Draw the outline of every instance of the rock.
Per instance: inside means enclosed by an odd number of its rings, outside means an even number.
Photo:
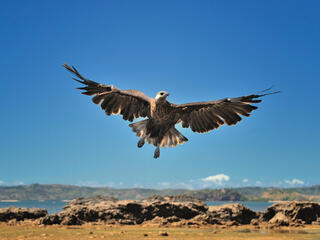
[[[228,227],[247,224],[255,226],[272,228],[282,226],[301,226],[304,224],[309,224],[320,225],[320,207],[319,203],[307,202],[287,202],[277,203],[268,208],[265,212],[255,212],[238,203],[221,205],[222,206],[207,206],[204,202],[198,201],[180,196],[157,196],[139,201],[125,200],[120,201],[110,197],[104,196],[105,197],[98,196],[90,198],[81,198],[75,199],[68,203],[59,214],[48,215],[46,210],[42,209],[10,208],[0,209],[0,221],[15,225],[22,220],[27,224],[31,223],[33,224],[46,225],[59,224],[63,225],[100,224],[103,222],[107,224],[116,224],[127,225],[146,224],[162,226],[166,227],[171,226],[179,227],[186,226],[198,227],[202,225],[215,225],[218,227]]]
[[[288,226],[290,222],[288,217],[283,213],[282,212],[278,212],[269,222],[269,224],[272,224],[278,226]]]
[[[57,215],[51,215],[43,218],[40,222],[46,225],[54,224],[71,225],[79,225],[84,223],[101,221],[110,224],[116,224],[127,225],[140,224],[144,223],[165,226],[169,224],[176,226],[187,226],[191,225],[195,226],[211,224],[234,226],[242,224],[249,224],[252,219],[256,218],[256,213],[247,208],[241,204],[228,204],[221,206],[207,206],[202,202],[191,202],[185,201],[179,202],[180,197],[157,196],[146,200],[136,201],[129,200],[115,201],[114,199],[96,198],[84,199],[84,198],[73,200]]]
[[[294,222],[302,224],[311,224],[312,222],[317,220],[318,216],[320,216],[320,205],[319,203],[311,202],[300,202],[295,201],[291,202],[282,202],[273,204],[273,205],[266,209],[261,218],[262,221],[266,221],[267,223],[271,219],[279,212],[283,213],[287,218]]]
[[[259,225],[259,220],[257,219],[252,219],[250,223],[251,225],[255,226]]]
[[[57,214],[52,214],[54,215],[48,215],[44,217],[40,218],[39,224],[47,225],[60,224],[62,222],[60,218]]]
[[[166,232],[159,232],[159,236],[168,236],[168,233]]]
[[[219,219],[220,223],[231,221],[234,221],[239,224],[250,224],[251,220],[257,217],[256,213],[248,208],[241,204],[235,203],[231,204],[227,204],[220,206],[209,206],[209,207],[208,211],[212,218],[215,219]]]
[[[128,200],[116,201],[112,199],[96,199],[98,198],[90,199],[86,199],[82,198],[71,201],[58,215],[58,218],[52,217],[48,217],[42,220],[42,224],[52,224],[52,222],[62,221],[59,223],[66,225],[75,225],[87,222],[93,222],[102,221],[108,223],[117,223],[126,225],[141,224],[149,221],[163,225],[169,223],[178,222],[182,220],[188,220],[206,212],[208,208],[204,203],[198,202],[186,202],[170,201],[171,198],[163,198],[161,202],[158,198],[154,199],[136,201]]]
[[[110,196],[104,196],[99,195],[95,196],[86,198],[78,198],[74,199],[67,204],[64,208],[68,208],[69,206],[80,205],[91,205],[102,204],[102,205],[109,202],[116,202],[119,200],[115,198]]]
[[[226,226],[236,226],[240,224],[235,221],[228,221],[224,223]]]
[[[84,222],[83,221],[79,219],[76,215],[67,215],[69,216],[59,217],[62,219],[61,224],[64,225],[80,225]]]
[[[217,218],[217,216],[213,216],[215,215],[209,212],[205,212],[207,213],[201,214],[199,215],[193,218],[192,217],[192,222],[193,222],[197,223],[201,225],[210,224],[216,224],[220,225],[222,224],[221,219]]]
[[[28,219],[37,219],[41,217],[43,217],[47,215],[47,211],[46,209],[32,208],[24,208],[11,207],[7,208],[4,208],[0,209],[0,222],[7,222],[13,219],[17,220],[15,221],[20,221]]]
[[[18,224],[18,221],[16,219],[12,219],[8,221],[7,224],[11,226],[14,226]]]
[[[164,225],[168,224],[167,218],[166,220],[165,218],[156,216],[156,217],[151,220],[150,222],[154,224],[160,225]]]

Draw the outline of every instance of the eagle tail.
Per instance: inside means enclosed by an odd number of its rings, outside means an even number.
[[[138,147],[142,147],[144,143],[144,141],[146,141],[150,144],[152,144],[156,147],[159,142],[157,137],[151,137],[149,132],[148,136],[147,133],[147,124],[149,120],[148,119],[133,123],[128,125],[132,128],[132,131],[136,133],[136,136],[140,138],[139,142],[138,143]],[[187,141],[189,140],[184,136],[174,127],[171,127],[167,132],[161,141],[160,144],[161,147],[174,147],[178,145],[178,144],[182,144]]]
[[[174,147],[178,145],[179,144],[183,144],[183,143],[188,141],[188,139],[184,136],[174,127],[173,127],[169,129],[163,138],[160,144],[161,147]]]

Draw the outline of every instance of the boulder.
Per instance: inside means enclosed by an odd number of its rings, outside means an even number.
[[[278,212],[268,223],[273,225],[280,226],[288,226],[290,222],[289,218],[283,213],[282,212]]]
[[[269,222],[274,216],[280,212],[284,215],[294,223],[305,224],[311,224],[314,220],[315,222],[319,216],[320,218],[320,204],[315,202],[300,202],[294,201],[292,202],[281,202],[273,204],[273,205],[266,209],[266,211],[262,214],[261,219],[262,221]]]
[[[71,206],[78,205],[96,205],[98,204],[103,205],[110,202],[116,202],[119,200],[115,198],[110,196],[102,196],[98,195],[96,196],[85,198],[78,198],[74,199],[67,204],[64,208],[67,208]]]
[[[259,224],[259,220],[255,218],[251,220],[250,224],[254,226],[260,225]]]
[[[48,215],[39,219],[39,224],[47,225],[60,224],[62,222],[60,218],[57,214],[51,214],[53,215]]]
[[[209,216],[210,214],[212,219],[217,219],[219,220],[221,224],[223,224],[227,222],[235,222],[239,224],[250,224],[251,220],[257,217],[257,214],[253,211],[241,204],[235,203],[232,204],[227,204],[219,206],[209,206],[208,212]]]
[[[0,209],[0,222],[7,222],[14,219],[17,221],[20,221],[28,219],[38,219],[38,218],[46,216],[48,214],[46,209],[32,208],[24,208],[11,207],[7,208],[4,208]]]

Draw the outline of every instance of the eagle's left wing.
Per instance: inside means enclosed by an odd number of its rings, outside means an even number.
[[[262,101],[260,97],[272,94],[279,93],[277,92],[270,92],[272,93],[256,94],[251,94],[251,95],[234,98],[224,98],[224,99],[207,102],[190,103],[178,105],[173,105],[173,106],[180,117],[179,121],[181,121],[184,128],[190,127],[192,131],[202,133],[210,131],[226,123],[228,125],[233,125],[237,123],[242,119],[239,115],[247,116],[248,117],[252,111],[259,108],[250,104],[254,103],[258,103]],[[270,90],[268,89],[262,91],[263,92]]]
[[[66,64],[62,65],[69,71],[76,75],[79,79],[73,78],[77,81],[86,86],[77,89],[84,90],[83,94],[93,96],[92,101],[96,104],[100,104],[101,108],[104,110],[107,115],[116,114],[120,113],[123,117],[124,120],[132,121],[136,118],[141,117],[145,117],[149,116],[150,112],[150,106],[153,100],[142,92],[138,90],[122,90],[115,87],[111,85],[105,85],[89,80],[85,78],[77,71],[75,67],[71,67]]]

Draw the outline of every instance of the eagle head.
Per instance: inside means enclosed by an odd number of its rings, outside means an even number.
[[[155,99],[158,100],[165,100],[168,95],[169,97],[169,93],[164,91],[159,91],[156,96]]]

